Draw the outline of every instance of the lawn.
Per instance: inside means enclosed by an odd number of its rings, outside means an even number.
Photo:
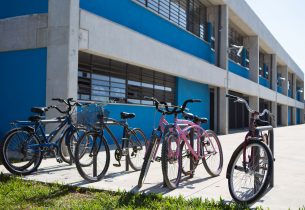
[[[135,194],[127,192],[119,192],[99,191],[91,189],[87,189],[56,184],[48,184],[31,181],[26,181],[19,178],[6,176],[7,175],[0,174],[0,209],[72,209],[245,209],[245,206],[238,206],[234,203],[228,204],[221,200],[217,201],[213,201],[198,199],[193,199],[187,200],[181,197],[177,198],[163,197],[159,194],[153,194],[147,195],[139,193]]]

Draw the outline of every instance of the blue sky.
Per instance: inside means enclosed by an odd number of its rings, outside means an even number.
[[[259,17],[278,41],[283,47],[290,55],[294,61],[298,64],[301,69],[305,72],[305,0],[246,0],[246,1]]]

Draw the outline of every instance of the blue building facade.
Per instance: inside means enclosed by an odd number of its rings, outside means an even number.
[[[80,100],[90,101],[117,100],[116,104],[110,104],[106,107],[112,117],[118,118],[121,111],[134,112],[138,116],[130,121],[130,125],[134,127],[141,127],[148,136],[156,123],[154,119],[158,119],[159,114],[155,115],[155,110],[151,103],[143,100],[143,96],[155,96],[161,101],[181,105],[185,99],[195,98],[200,99],[204,102],[190,105],[190,112],[209,119],[209,123],[202,126],[207,129],[211,128],[221,133],[227,133],[227,127],[234,128],[247,127],[247,113],[239,114],[240,109],[231,102],[226,108],[221,99],[227,90],[248,100],[250,96],[247,87],[241,88],[235,85],[230,84],[226,91],[226,83],[239,83],[248,84],[250,89],[257,83],[274,91],[283,92],[281,86],[274,87],[272,80],[272,60],[269,55],[258,46],[258,52],[253,53],[246,41],[251,36],[231,23],[229,18],[223,22],[219,19],[223,7],[227,8],[232,5],[219,5],[214,2],[194,0],[181,0],[177,3],[167,0],[159,0],[159,5],[149,0],[80,0],[70,4],[70,13],[56,12],[63,8],[59,5],[68,3],[49,0],[37,0],[21,1],[13,0],[4,2],[0,9],[0,22],[8,24],[12,21],[22,21],[31,16],[38,16],[37,22],[28,26],[36,25],[34,36],[27,38],[36,44],[29,46],[12,42],[11,47],[0,48],[0,62],[4,76],[0,83],[0,96],[6,102],[0,110],[1,119],[0,138],[9,128],[9,122],[16,119],[26,119],[30,114],[30,106],[41,106],[50,105],[51,97],[57,94],[71,96]],[[113,28],[118,41],[124,40],[129,45],[129,51],[120,53],[120,49],[102,49],[94,46],[106,45],[109,40],[99,40],[105,27],[105,31]],[[156,53],[151,53],[149,59],[142,58],[149,55],[134,52],[135,45],[126,34],[131,34],[141,37],[136,41],[143,44],[152,40],[160,47],[156,50],[153,45],[146,46]],[[59,77],[65,77],[68,84],[66,88],[52,86],[48,75],[52,75],[52,66],[61,68],[62,64],[64,71]],[[253,54],[259,54],[257,67],[261,67],[261,71],[250,68]],[[165,55],[162,61],[155,61],[157,54],[162,53],[165,48],[174,55]],[[86,17],[90,21],[101,20],[94,23],[93,30],[86,25]],[[237,81],[231,81],[226,75],[227,71],[236,75]],[[297,111],[297,122],[301,123],[303,109]],[[253,71],[258,71],[260,75],[257,80],[253,79]],[[66,46],[70,50],[66,55],[62,56],[61,52]],[[242,46],[242,51],[238,52],[231,46]],[[29,32],[21,30],[20,36],[27,36]],[[229,31],[222,30],[219,24],[227,26]],[[72,50],[72,35],[77,42]],[[228,44],[222,43],[221,37],[226,37]],[[299,92],[296,100],[301,101],[303,97]],[[161,66],[165,63],[173,64],[176,60],[176,65]],[[70,18],[67,25],[62,24],[66,19]],[[57,50],[59,59],[53,58]],[[71,63],[78,63],[70,70]],[[93,39],[100,43],[90,43]],[[84,11],[91,15],[83,15]],[[40,15],[48,15],[47,19]],[[271,104],[270,100],[266,104]],[[239,116],[233,118],[229,116]]]

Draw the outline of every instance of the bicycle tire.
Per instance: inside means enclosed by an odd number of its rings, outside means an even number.
[[[157,136],[155,135],[153,135],[152,139],[148,146],[148,148],[145,154],[144,161],[141,170],[138,182],[138,187],[140,188],[142,187],[144,182],[149,168],[154,154],[158,144],[157,144],[159,140]]]
[[[41,144],[41,142],[38,136],[30,130],[32,128],[24,127],[20,127],[22,128],[17,128],[13,129],[6,134],[3,141],[0,141],[0,157],[3,164],[8,171],[15,175],[28,175],[32,173],[37,170],[41,163],[43,155],[41,150],[38,146],[36,151],[35,149],[34,155],[32,155],[33,159],[30,159],[28,163],[22,166],[15,166],[11,163],[9,162],[10,156],[7,151],[9,148],[9,143],[14,140],[13,138],[16,133],[18,136],[18,132],[22,132],[26,133],[34,140],[33,144]],[[22,152],[27,152],[28,150],[27,146],[26,144],[26,148],[18,148],[22,150],[24,151]],[[13,156],[17,158],[18,154],[17,151],[10,157],[14,157]],[[21,141],[25,141],[22,136],[18,137]],[[30,170],[29,168],[34,164],[34,165]],[[13,162],[16,163],[16,160]]]
[[[79,173],[83,178],[89,182],[95,182],[100,180],[104,177],[108,170],[110,161],[110,153],[108,144],[104,137],[99,135],[99,132],[93,131],[89,131],[91,132],[86,132],[79,140],[76,145],[75,152],[75,162],[77,169]],[[87,151],[90,151],[88,156],[89,160],[88,159],[89,164],[83,164],[84,158],[86,158],[86,154],[79,154],[84,152],[82,143],[84,140],[87,141],[91,135],[93,138],[91,144],[84,145],[90,147],[90,145],[93,147]],[[101,160],[105,160],[105,164],[102,168],[101,172],[97,173],[97,169],[98,165],[97,155],[100,154],[102,155],[103,153],[105,154],[105,158],[101,158]],[[86,170],[89,166],[93,166],[92,171],[92,176],[90,170]],[[102,143],[104,145],[103,149],[106,151],[100,151],[101,147]],[[96,155],[94,155],[94,149],[96,149]],[[91,155],[91,154],[93,150],[93,155]],[[98,142],[97,137],[100,141]]]
[[[221,144],[215,132],[211,130],[206,130],[206,132],[207,134],[212,136],[216,142],[216,145],[214,144],[213,146],[212,146],[214,150],[214,147],[217,145],[218,149],[219,159],[219,163],[216,170],[211,169],[211,165],[210,167],[208,163],[207,164],[207,160],[206,156],[202,158],[202,161],[205,168],[209,175],[213,177],[217,176],[221,173],[223,166],[223,154]],[[202,146],[202,150],[201,151],[205,152],[205,148],[207,147]],[[211,158],[211,157],[212,156],[208,157]],[[210,142],[210,139],[209,140]]]
[[[71,132],[72,133],[68,136],[65,137],[69,139],[66,139],[65,144],[67,145],[68,153],[70,158],[69,159],[69,164],[73,164],[74,161],[75,163],[75,151],[76,145],[79,139],[85,134],[87,130],[86,127],[82,126],[78,126]]]
[[[262,142],[257,140],[248,140],[248,141],[245,146],[248,148],[254,146],[261,148],[265,153],[268,161],[264,161],[262,162],[266,162],[268,166],[267,170],[263,175],[263,179],[259,189],[251,197],[247,198],[243,198],[241,193],[241,196],[237,196],[237,192],[242,192],[240,191],[246,189],[246,187],[236,190],[234,186],[233,187],[234,181],[233,177],[234,175],[234,171],[235,169],[241,171],[245,170],[243,166],[237,166],[236,163],[241,155],[242,157],[243,155],[243,151],[244,145],[245,143],[240,144],[234,152],[230,160],[227,173],[228,183],[230,193],[233,199],[238,203],[243,203],[250,204],[254,202],[262,196],[267,188],[271,178],[273,165],[273,159],[272,154],[268,146]],[[246,195],[250,195],[250,191],[249,190],[244,194]],[[260,174],[258,172],[257,174],[256,181]],[[246,153],[246,157],[249,158],[249,157]],[[251,161],[250,160],[248,165],[250,165]],[[253,150],[251,148],[251,155]],[[265,165],[263,168],[266,167]],[[245,173],[247,174],[246,170]],[[253,181],[255,178],[254,176]]]
[[[128,149],[129,150],[128,153],[127,158],[126,156],[129,165],[130,165],[133,170],[137,171],[141,170],[143,164],[145,153],[145,148],[144,148],[147,142],[144,132],[139,128],[135,128],[130,132],[130,136],[126,146]],[[141,140],[143,141],[145,142],[141,142]],[[131,152],[130,150],[131,148]]]
[[[180,145],[177,145],[177,141],[178,137],[176,133],[169,132],[165,135],[164,140],[162,146],[161,161],[163,177],[164,181],[168,188],[172,190],[177,188],[180,182],[181,176],[182,160],[182,156],[180,148]],[[168,171],[169,166],[168,162],[176,162],[177,161],[178,165],[177,176],[175,171],[174,178],[169,177],[169,169]],[[170,156],[174,155],[174,156],[173,160],[169,155],[169,154],[168,150],[173,146],[171,140],[172,138],[177,139],[173,142],[176,149],[179,153],[177,158],[176,155],[176,151]],[[170,148],[169,144],[170,145],[172,146]]]

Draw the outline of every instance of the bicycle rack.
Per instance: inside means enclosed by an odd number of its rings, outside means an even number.
[[[274,131],[272,126],[261,126],[256,128],[256,132],[268,131],[268,144],[270,145],[268,145],[272,153],[273,158],[274,160]],[[270,186],[270,188],[274,187],[274,165],[273,163],[272,172],[269,188]]]

